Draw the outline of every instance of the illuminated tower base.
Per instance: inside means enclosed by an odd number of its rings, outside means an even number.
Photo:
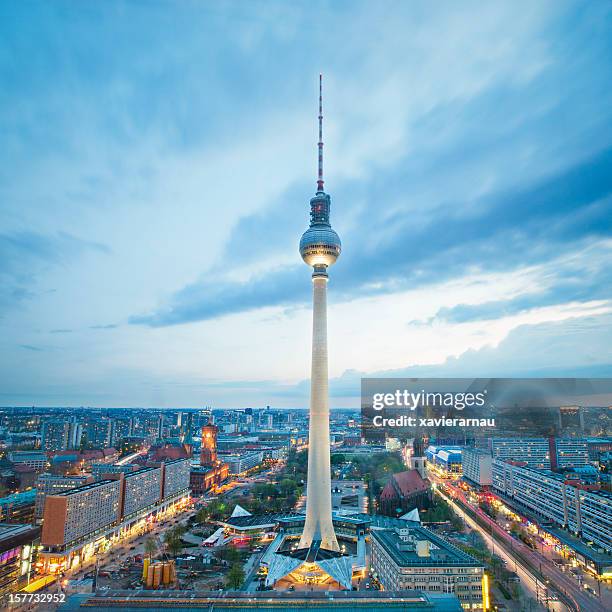
[[[313,273],[313,325],[309,438],[309,448],[307,486],[307,504],[305,525],[298,548],[309,548],[315,541],[320,543],[321,549],[338,551],[339,547],[332,521],[330,446],[328,384],[327,319],[327,275],[324,270]]]

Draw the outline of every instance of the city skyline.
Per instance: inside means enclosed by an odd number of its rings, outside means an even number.
[[[421,4],[386,3],[402,16],[384,20],[366,3],[306,4],[266,3],[266,9],[185,6],[172,11],[162,4],[144,11],[135,4],[94,5],[79,13],[41,3],[37,15],[17,4],[0,8],[1,133],[0,182],[0,405],[306,407],[308,393],[310,295],[293,237],[303,230],[303,202],[312,192],[314,75],[324,72],[332,121],[327,123],[328,177],[345,251],[334,273],[334,291],[330,306],[330,407],[357,407],[360,376],[612,376],[611,226],[612,152],[609,74],[611,6],[542,2],[518,12],[511,2],[424,10]]]

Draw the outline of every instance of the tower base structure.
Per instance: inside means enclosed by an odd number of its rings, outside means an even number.
[[[280,591],[289,589],[304,590],[351,590],[354,579],[359,580],[365,576],[366,566],[366,529],[368,522],[359,517],[334,514],[334,521],[343,534],[337,536],[338,550],[323,549],[322,540],[316,539],[307,547],[302,547],[300,534],[303,529],[305,517],[289,517],[279,520],[279,533],[260,562],[267,572],[266,585]]]
[[[280,581],[286,581],[288,586],[301,584],[307,587],[322,586],[327,590],[350,590],[352,585],[353,567],[355,560],[354,556],[338,551],[332,551],[321,548],[321,540],[314,540],[309,548],[296,548],[292,550],[276,553],[270,560],[266,585],[278,587]]]

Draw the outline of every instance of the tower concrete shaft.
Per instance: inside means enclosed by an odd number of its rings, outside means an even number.
[[[303,531],[298,548],[309,548],[313,542],[320,540],[322,549],[338,551],[339,547],[332,521],[329,411],[328,382],[327,321],[327,273],[317,274],[316,269],[313,278],[313,325],[309,441],[306,518]]]

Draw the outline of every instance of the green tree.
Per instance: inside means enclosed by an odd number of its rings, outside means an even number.
[[[345,457],[342,453],[331,454],[331,465],[339,465],[345,462]]]
[[[236,562],[231,566],[230,570],[227,575],[226,580],[227,585],[230,589],[235,590],[239,589],[243,583],[245,579],[245,573],[240,563]]]
[[[183,544],[179,533],[174,529],[172,529],[167,531],[164,537],[164,543],[168,551],[171,555],[175,556],[183,549]]]
[[[280,483],[280,489],[282,494],[286,497],[295,492],[297,488],[297,484],[294,479],[287,478],[283,478]]]
[[[157,545],[154,539],[152,538],[147,538],[144,544],[144,548],[145,552],[151,561],[153,557],[157,551]]]

